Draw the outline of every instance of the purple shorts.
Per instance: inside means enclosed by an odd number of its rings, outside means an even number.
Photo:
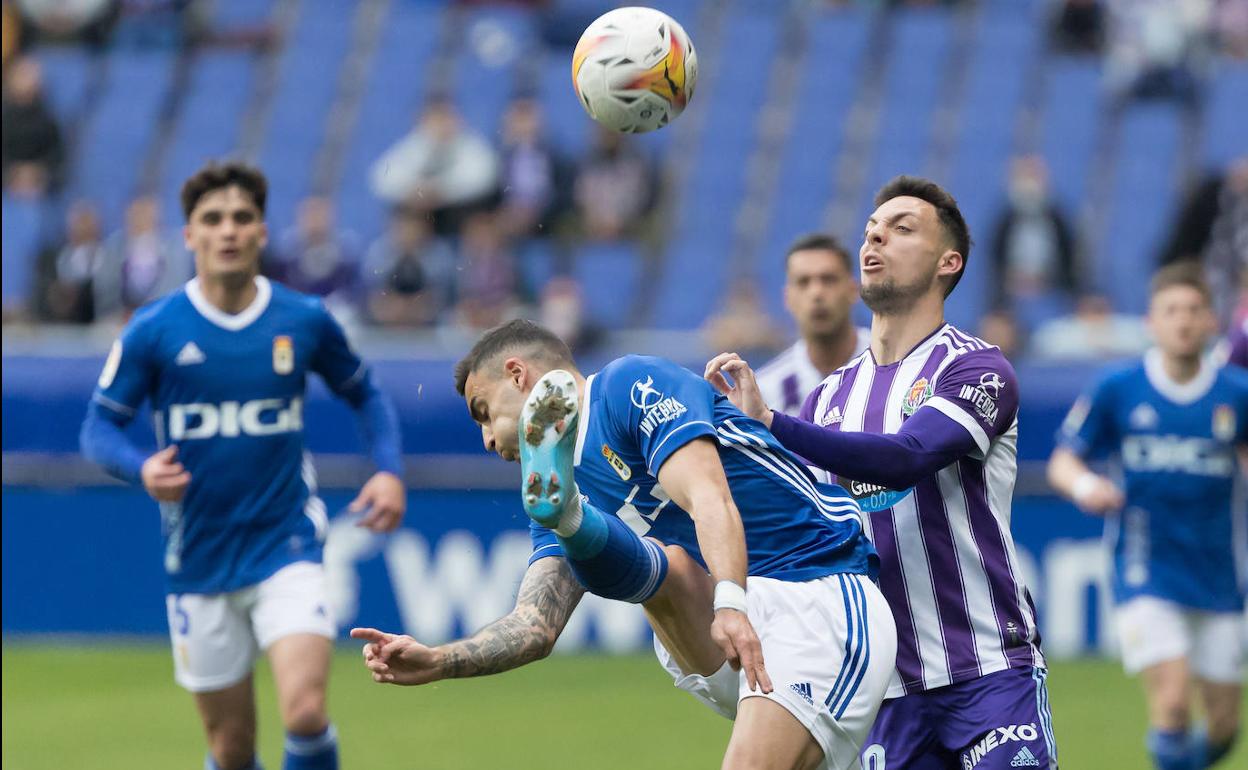
[[[885,701],[867,738],[862,757],[862,770],[1012,770],[1034,768],[1057,770],[1057,749],[1052,730],[1044,668],[1015,668],[997,672],[969,681]]]

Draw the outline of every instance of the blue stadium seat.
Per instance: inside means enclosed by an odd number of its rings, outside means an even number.
[[[521,65],[533,58],[539,44],[534,13],[516,7],[481,7],[470,11],[464,20],[463,35],[454,64],[451,87],[458,108],[466,123],[483,135],[497,141],[500,118],[508,102],[518,89]]]
[[[260,156],[261,163],[269,177],[271,198],[268,215],[270,227],[279,234],[293,223],[295,203],[312,191],[316,159],[325,139],[325,132],[337,92],[342,64],[348,51],[356,4],[347,0],[325,0],[305,7],[290,35],[279,65],[278,83]]]
[[[234,51],[217,52],[202,52],[193,63],[190,79],[182,109],[176,120],[172,142],[165,160],[160,190],[164,204],[175,209],[182,182],[208,160],[227,157],[237,152],[239,135],[245,108],[252,94],[254,62],[251,55]]]
[[[91,79],[91,70],[95,63],[91,54],[81,47],[41,47],[33,53],[43,69],[44,90],[49,104],[63,129],[70,126],[81,116]]]
[[[1213,167],[1222,167],[1235,158],[1248,155],[1248,130],[1245,126],[1245,107],[1248,103],[1248,63],[1232,61],[1228,58],[1222,62],[1211,85],[1206,116],[1206,130],[1204,160]]]
[[[2,266],[3,301],[5,306],[13,304],[24,304],[29,300],[33,286],[36,260],[41,240],[44,206],[38,202],[14,198],[5,194],[2,201],[3,233],[2,247],[3,251]]]
[[[524,291],[529,297],[538,298],[545,284],[556,274],[556,260],[554,250],[548,238],[531,238],[520,246],[517,256],[519,274]]]
[[[384,230],[385,206],[370,193],[368,177],[372,164],[382,153],[411,129],[427,90],[427,73],[442,25],[444,11],[442,7],[406,2],[391,5],[374,58],[357,120],[347,146],[343,177],[338,192],[340,220],[370,241]]]
[[[768,99],[767,84],[779,41],[779,21],[773,12],[732,14],[724,30],[720,50],[732,55],[701,64],[701,96],[705,110],[694,164],[684,190],[674,191],[679,208],[675,230],[678,235],[667,256],[654,308],[653,323],[662,328],[696,328],[710,315],[726,287],[725,262],[732,250],[732,223],[745,191],[746,164],[756,141],[757,119]]]
[[[574,255],[573,267],[574,275],[582,287],[587,317],[608,329],[618,329],[628,324],[639,297],[641,269],[641,258],[636,245],[626,242],[601,242],[584,244]]]
[[[106,232],[119,226],[123,209],[135,191],[138,175],[153,145],[162,109],[170,91],[174,66],[174,53],[167,50],[138,51],[120,48],[107,55],[103,89],[98,105],[84,124],[71,191],[74,196],[90,199],[98,205]]]
[[[780,257],[789,244],[801,234],[821,228],[824,212],[834,193],[833,183],[837,160],[842,152],[846,116],[858,94],[861,70],[867,43],[871,15],[856,7],[819,15],[814,19],[808,34],[809,45],[795,107],[794,121],[780,161],[780,176],[767,233],[756,259],[756,274],[764,306],[777,319],[787,318],[783,305],[784,273]]]
[[[1124,116],[1121,135],[1118,139],[1119,155],[1113,186],[1113,197],[1097,252],[1097,276],[1116,309],[1126,312],[1143,313],[1147,306],[1147,285],[1164,239],[1173,220],[1178,202],[1175,192],[1178,188],[1177,161],[1182,131],[1182,118],[1179,108],[1175,105],[1150,103],[1132,106]]]
[[[1099,61],[1081,57],[1057,57],[1047,63],[1045,77],[1045,90],[1039,119],[1041,123],[1040,148],[1049,168],[1053,192],[1069,213],[1077,212],[1085,197],[1087,180],[1092,163],[1097,133],[1105,106],[1102,91],[1102,71]]]

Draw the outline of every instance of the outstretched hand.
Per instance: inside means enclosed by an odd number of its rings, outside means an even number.
[[[760,421],[770,429],[772,417],[771,411],[765,401],[750,365],[736,353],[722,353],[709,361],[703,376],[721,393],[728,397],[731,402],[746,415]],[[724,372],[732,377],[733,383],[729,384]]]
[[[365,665],[370,671],[375,682],[402,685],[419,685],[442,679],[438,654],[432,649],[422,644],[410,636],[391,634],[372,628],[352,628],[350,637],[366,641],[362,651]]]

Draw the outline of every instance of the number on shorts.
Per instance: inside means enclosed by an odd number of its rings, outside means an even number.
[[[178,595],[175,599],[174,604],[175,614],[178,620],[177,629],[178,634],[184,636],[189,633],[189,615],[182,606],[182,596]]]
[[[862,762],[864,770],[886,770],[886,763],[885,750],[883,746],[879,744],[873,744],[864,750],[862,756]]]

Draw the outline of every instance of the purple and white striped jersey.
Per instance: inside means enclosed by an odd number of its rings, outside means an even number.
[[[879,495],[882,490],[842,477],[838,482],[857,496],[875,495],[889,505],[866,516],[866,531],[881,558],[880,587],[893,609],[898,631],[897,674],[887,694],[889,698],[925,691],[1014,667],[1043,666],[1033,602],[1023,581],[1010,529],[1011,500],[1016,478],[1018,387],[1014,371],[999,349],[945,324],[894,365],[877,366],[869,349],[829,376],[807,400],[801,418],[833,431],[895,434],[916,411],[934,409],[951,419],[915,423],[969,433],[977,449],[917,483],[907,495]]]
[[[774,409],[790,416],[797,416],[807,395],[818,386],[823,379],[823,375],[810,360],[805,341],[799,338],[795,343],[762,366],[755,373],[756,380],[766,403]],[[870,346],[870,330],[859,326],[856,330],[858,342],[852,355],[856,357]]]

